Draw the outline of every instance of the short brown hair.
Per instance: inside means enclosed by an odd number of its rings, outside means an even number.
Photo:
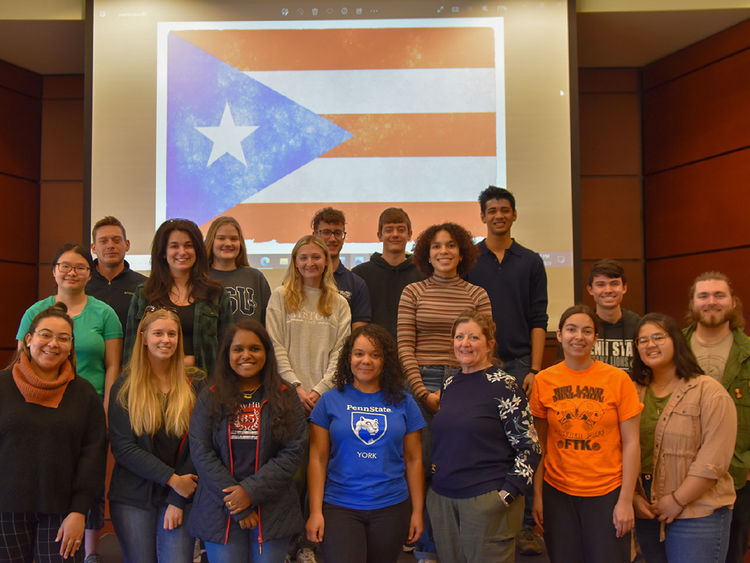
[[[312,225],[313,232],[317,231],[319,223],[322,221],[328,223],[338,223],[344,225],[346,224],[344,213],[340,210],[329,207],[325,207],[316,212],[312,220],[311,227]]]
[[[407,213],[401,208],[391,207],[384,210],[379,216],[378,229],[378,234],[382,233],[382,229],[385,224],[402,223],[406,224],[410,235],[412,231],[412,227],[410,219]]]
[[[488,344],[492,343],[488,357],[488,361],[498,366],[501,362],[495,356],[496,343],[495,341],[496,325],[492,317],[476,309],[472,308],[464,311],[456,318],[451,328],[451,338],[455,337],[459,325],[469,322],[475,322],[480,328],[487,341]]]
[[[474,243],[470,232],[456,223],[449,222],[430,226],[418,236],[413,253],[413,261],[420,272],[426,276],[432,276],[434,269],[429,260],[430,246],[437,233],[444,230],[449,233],[458,245],[461,258],[458,267],[458,275],[462,276],[470,271],[476,262],[478,255],[478,251]]]
[[[624,268],[620,262],[612,259],[603,259],[596,262],[589,273],[587,285],[591,286],[595,277],[598,276],[604,276],[610,279],[615,279],[620,278],[624,286],[627,282]]]
[[[127,239],[125,228],[120,220],[113,216],[106,216],[101,219],[97,221],[93,227],[92,232],[92,241],[95,242],[96,238],[96,233],[99,228],[106,226],[115,226],[120,228],[122,232],[123,239]]]

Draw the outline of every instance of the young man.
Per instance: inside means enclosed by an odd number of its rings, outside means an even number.
[[[485,289],[491,301],[493,317],[497,327],[495,337],[503,370],[514,376],[527,394],[531,391],[535,374],[541,370],[547,323],[547,279],[543,261],[537,253],[518,244],[511,236],[511,228],[517,217],[515,198],[510,191],[490,185],[479,196],[481,220],[487,227],[487,236],[478,246],[480,253],[477,263],[467,276],[467,281]],[[533,491],[526,498],[523,527],[516,539],[520,552],[525,555],[540,554],[544,550],[540,540],[533,532],[534,522],[531,513],[533,502]]]
[[[379,218],[377,237],[382,243],[382,253],[375,252],[371,255],[370,260],[353,268],[352,272],[361,277],[367,285],[372,307],[372,322],[385,327],[396,340],[397,334],[398,305],[403,288],[408,284],[425,279],[413,263],[411,255],[406,255],[406,245],[412,235],[412,229],[409,217],[403,209],[392,207],[383,211]]]
[[[146,276],[131,270],[125,256],[130,247],[130,243],[126,236],[125,228],[119,220],[112,216],[106,216],[95,223],[93,228],[91,250],[97,257],[94,261],[95,268],[86,287],[86,293],[109,304],[115,311],[125,331],[128,310],[135,288],[146,280]]]
[[[624,269],[619,262],[609,259],[604,259],[594,264],[588,278],[586,289],[593,298],[597,315],[601,321],[599,335],[591,355],[596,359],[624,370],[630,373],[630,366],[633,355],[633,340],[640,317],[635,313],[621,307],[623,297],[627,291],[627,283]]]
[[[721,272],[705,272],[696,278],[691,287],[688,317],[690,324],[683,332],[701,367],[705,373],[717,379],[727,389],[737,408],[738,431],[734,455],[731,462],[729,471],[734,480],[737,496],[732,513],[727,563],[742,563],[748,543],[748,531],[750,527],[750,487],[747,482],[750,477],[750,339],[744,332],[744,321],[741,302],[734,292],[729,278]]]
[[[313,234],[323,239],[330,253],[335,281],[340,294],[345,297],[350,306],[352,321],[352,330],[371,321],[371,309],[369,293],[364,281],[358,276],[354,274],[341,263],[340,255],[346,235],[345,226],[345,217],[342,211],[327,207],[318,211],[313,218],[312,223]]]

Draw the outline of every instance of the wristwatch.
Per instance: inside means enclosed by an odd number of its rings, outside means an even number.
[[[516,499],[513,495],[508,492],[504,490],[499,490],[498,494],[500,498],[506,506],[508,506]]]

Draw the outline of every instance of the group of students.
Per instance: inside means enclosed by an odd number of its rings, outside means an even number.
[[[0,487],[0,560],[52,562],[60,556],[83,562],[84,527],[95,531],[103,518],[106,413],[115,465],[108,494],[112,519],[125,561],[192,561],[195,538],[202,540],[209,561],[284,561],[292,545],[299,561],[310,560],[312,544],[319,544],[325,562],[394,561],[407,541],[445,561],[513,561],[525,496],[534,490],[532,515],[543,530],[552,562],[630,561],[629,532],[634,526],[645,561],[723,561],[735,492],[728,470],[737,435],[736,408],[723,386],[703,374],[673,319],[649,314],[636,326],[632,375],[592,358],[600,319],[585,305],[564,311],[557,332],[564,361],[536,374],[528,399],[520,381],[505,372],[495,355],[497,331],[487,291],[464,280],[479,256],[468,231],[452,222],[431,226],[418,236],[412,259],[423,279],[406,284],[398,299],[397,338],[377,324],[352,323],[351,308],[339,291],[327,240],[313,233],[295,243],[284,284],[272,292],[260,272],[248,266],[241,228],[232,218],[220,218],[210,227],[205,243],[197,226],[184,218],[165,221],[153,237],[150,276],[134,291],[123,326],[115,310],[85,292],[94,265],[87,249],[65,244],[52,261],[57,294],[28,308],[18,332],[19,352],[9,368],[0,373],[0,446],[8,469]],[[254,287],[253,296],[228,293],[224,286]],[[86,552],[95,553],[95,539],[86,534]]]

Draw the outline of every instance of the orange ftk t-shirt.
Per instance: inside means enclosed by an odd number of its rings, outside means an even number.
[[[607,494],[622,484],[622,443],[619,423],[639,414],[642,408],[634,383],[623,370],[595,360],[593,366],[585,370],[575,371],[562,362],[540,372],[535,379],[530,401],[531,413],[536,417],[546,419],[548,424],[544,470],[544,480],[556,489],[573,496],[593,497]]]

